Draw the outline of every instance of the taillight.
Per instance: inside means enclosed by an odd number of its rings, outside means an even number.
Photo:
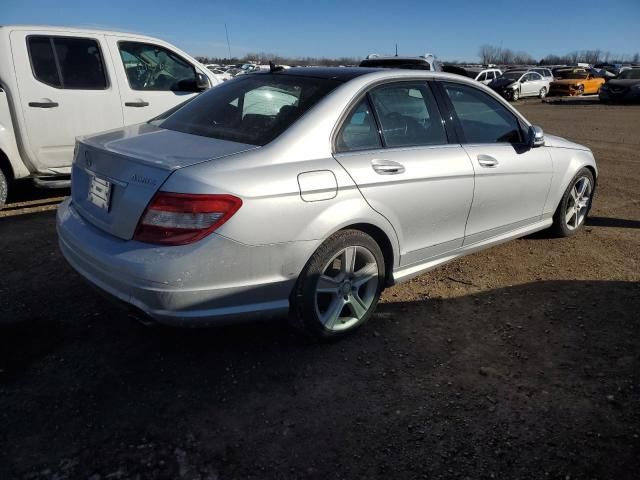
[[[187,194],[164,192],[158,192],[147,207],[139,223],[134,236],[134,240],[150,243],[169,245],[183,245],[195,242],[210,234],[226,222],[242,206],[242,200],[232,195],[218,194]]]

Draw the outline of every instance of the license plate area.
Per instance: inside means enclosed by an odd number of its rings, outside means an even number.
[[[90,173],[90,178],[88,195],[88,199],[91,203],[104,210],[109,212],[112,188],[112,183],[106,180],[100,178]]]

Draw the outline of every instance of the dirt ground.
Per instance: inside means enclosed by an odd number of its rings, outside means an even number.
[[[349,338],[331,344],[308,344],[277,322],[202,330],[150,329],[133,322],[84,283],[66,264],[57,249],[53,206],[64,192],[35,192],[27,185],[21,186],[0,224],[0,479],[91,479],[182,478],[186,479],[301,478],[638,479],[640,467],[640,106],[604,106],[583,102],[552,104],[529,101],[517,103],[526,116],[546,130],[590,146],[599,162],[600,180],[588,228],[572,239],[553,239],[542,233],[475,254],[385,292],[377,314],[368,325]]]

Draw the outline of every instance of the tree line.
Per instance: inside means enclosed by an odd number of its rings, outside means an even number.
[[[593,64],[600,63],[640,63],[640,54],[626,55],[615,54],[607,51],[599,50],[590,50],[576,51],[563,55],[549,54],[538,61],[528,53],[490,45],[483,45],[479,48],[478,55],[482,64],[514,65],[529,65],[536,64],[547,65],[574,64],[581,62]],[[210,64],[225,64],[223,65],[249,63],[268,64],[271,60],[274,64],[298,66],[318,65],[323,66],[359,65],[361,57],[353,57],[347,56],[335,58],[306,56],[307,57],[291,57],[265,52],[253,52],[240,57],[227,58],[219,57],[196,57],[201,63]],[[448,61],[445,63],[466,63],[459,61]]]
[[[530,55],[525,52],[514,52],[507,48],[503,48],[490,45],[482,45],[479,49],[478,54],[483,64],[539,64],[543,65],[566,64],[587,63],[591,64],[604,63],[636,63],[640,62],[640,54],[636,53],[632,55],[621,55],[597,49],[591,50],[574,51],[564,55],[558,55],[550,54],[541,59],[539,62]]]

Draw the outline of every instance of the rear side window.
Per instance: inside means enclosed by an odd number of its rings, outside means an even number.
[[[195,68],[188,62],[173,52],[160,46],[136,42],[119,42],[119,48],[120,54],[130,87],[134,90],[161,91],[187,91],[192,92],[197,90],[197,81]]]
[[[369,103],[367,98],[364,98],[350,114],[343,125],[341,130],[337,137],[336,144],[336,151],[341,152],[383,148],[377,126]]]
[[[453,106],[464,135],[465,143],[520,143],[522,139],[521,129],[518,121],[515,116],[496,100],[489,95],[475,88],[461,84],[443,83],[444,88]]]
[[[426,84],[398,84],[376,88],[371,93],[371,100],[380,121],[385,147],[396,147],[446,144],[447,140],[441,118],[434,99]]]
[[[257,145],[265,145],[283,132],[318,101],[341,83],[335,80],[290,76],[277,74],[254,74],[240,77],[231,82],[227,82],[207,91],[185,104],[159,123],[153,120],[159,127],[191,134]]]
[[[29,36],[27,42],[34,76],[39,81],[56,88],[87,90],[99,90],[106,89],[108,84],[101,52],[97,41],[89,38],[66,37]]]

